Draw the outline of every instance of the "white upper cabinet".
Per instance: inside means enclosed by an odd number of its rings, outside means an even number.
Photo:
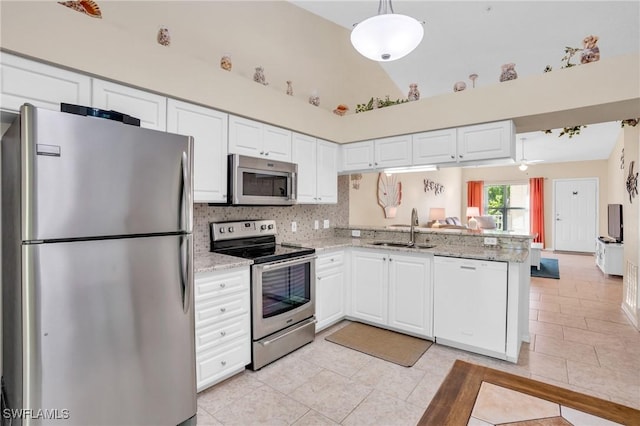
[[[426,165],[439,164],[457,161],[457,148],[456,129],[447,129],[443,130],[433,131],[414,134],[412,140],[413,165]]]
[[[7,111],[17,112],[22,104],[29,103],[35,106],[52,110],[60,111],[60,103],[67,103],[86,106],[91,105],[91,81],[90,77],[4,53],[0,53],[0,109]]]
[[[297,199],[298,203],[316,203],[317,191],[316,187],[317,181],[317,143],[315,138],[302,134],[294,133],[292,145],[292,161],[298,165],[297,190]]]
[[[342,145],[342,171],[349,171],[373,169],[378,169],[388,167],[397,167],[410,165],[411,161],[411,135],[406,135],[402,136],[392,137],[369,141],[359,142]]]
[[[236,116],[229,115],[229,134],[228,145],[230,153],[235,153],[254,157],[267,158],[279,161],[292,162],[292,133],[288,130],[284,129]]]
[[[374,159],[374,141],[366,141],[362,142],[350,143],[341,146],[342,150],[342,170],[345,171],[369,169],[373,167]]]
[[[317,181],[316,185],[317,191],[317,203],[337,203],[338,199],[337,180],[338,154],[338,146],[334,143],[322,140],[317,140]]]
[[[171,99],[169,99],[167,106],[167,131],[183,135],[192,136],[194,140],[193,180],[194,192],[194,202],[223,203],[227,201],[227,137],[228,115],[219,111]]]
[[[326,141],[316,139],[310,136],[293,133],[292,161],[298,164],[297,195],[297,202],[303,204],[337,203],[337,156],[338,148],[336,144]]]
[[[404,136],[389,137],[375,140],[374,145],[375,154],[374,157],[374,168],[395,167],[405,166],[411,164],[412,140],[411,135],[402,135]]]
[[[457,129],[458,153],[458,157],[459,161],[468,161],[505,158],[512,157],[515,153],[515,127],[511,120],[462,127]]]
[[[112,110],[132,116],[141,120],[141,127],[157,130],[166,131],[167,98],[162,96],[118,84],[97,79],[93,79],[92,102],[92,106],[101,109]]]

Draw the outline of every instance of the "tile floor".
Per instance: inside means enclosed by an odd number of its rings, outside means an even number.
[[[523,345],[518,365],[434,344],[412,368],[398,366],[326,341],[323,337],[347,323],[342,323],[320,333],[314,342],[257,372],[246,371],[198,395],[198,425],[205,425],[333,425],[338,424],[415,425],[430,402],[455,360],[459,359],[530,378],[640,409],[640,334],[629,323],[620,308],[622,293],[621,277],[604,276],[596,266],[592,256],[557,254],[546,252],[542,256],[559,258],[561,280],[531,278],[530,344]]]

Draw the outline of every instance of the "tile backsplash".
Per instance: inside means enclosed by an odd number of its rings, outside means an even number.
[[[210,206],[206,204],[194,204],[194,246],[196,252],[210,251],[210,238],[209,223],[214,222],[253,219],[275,219],[277,230],[277,242],[290,241],[301,241],[333,236],[334,227],[347,227],[349,222],[349,175],[338,176],[338,204],[310,205],[302,204],[286,207]],[[294,220],[297,225],[297,232],[291,232],[291,224]],[[329,220],[330,228],[323,229],[323,220]],[[314,230],[314,220],[319,221],[319,230]]]

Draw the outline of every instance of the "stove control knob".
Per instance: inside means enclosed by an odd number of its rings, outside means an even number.
[[[224,227],[220,227],[222,228],[219,228],[219,231],[221,234],[225,232],[225,228]]]
[[[228,228],[228,232],[231,233],[235,232],[234,231],[234,226],[233,228],[232,226]]]
[[[260,228],[261,230],[265,230],[267,229],[267,225],[263,224],[263,226],[262,224]]]
[[[269,230],[273,229],[274,225],[273,224],[269,224],[268,227]]]

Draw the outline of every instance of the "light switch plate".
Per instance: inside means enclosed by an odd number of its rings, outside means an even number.
[[[484,245],[497,245],[497,238],[493,237],[485,237],[484,240]]]
[[[297,230],[297,223],[294,221],[292,221],[291,224],[291,230],[292,232],[296,232]]]
[[[323,222],[323,228],[326,229],[330,227],[330,223],[329,219],[325,219]]]
[[[319,222],[320,221],[316,220],[314,222],[314,230],[318,230],[319,228]]]
[[[361,235],[361,234],[360,230],[352,230],[351,233],[352,237],[360,237]]]

